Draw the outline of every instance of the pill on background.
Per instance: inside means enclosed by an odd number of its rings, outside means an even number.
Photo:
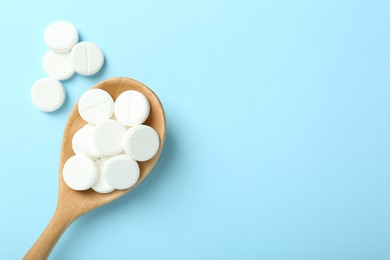
[[[114,102],[112,98],[106,91],[99,89],[92,89],[84,93],[81,97],[78,104],[78,109],[81,116],[85,121],[91,124],[95,125],[104,121],[108,119],[112,116],[114,107]]]
[[[47,112],[51,112],[56,110],[61,107],[65,100],[66,94],[63,86],[58,80],[50,78],[44,78],[35,82],[32,87],[31,92],[31,98],[33,103],[41,110]]]
[[[128,155],[135,160],[140,161],[146,161],[152,158],[157,152],[159,148],[159,137],[157,133],[154,129],[149,126],[143,125],[138,125],[130,128],[127,132],[125,138],[124,149],[127,155]]]
[[[99,159],[101,160],[97,160],[95,163],[97,170],[98,177],[95,183],[92,187],[93,190],[99,193],[103,193],[103,194],[112,192],[115,189],[109,185],[105,180],[102,175],[103,170],[104,166],[105,160]]]
[[[137,91],[130,90],[124,92],[119,95],[115,102],[114,109],[114,113],[117,120],[123,124],[127,126],[131,126],[141,124],[148,118],[150,110],[150,105],[147,98],[141,93]]]
[[[84,126],[75,133],[72,140],[72,148],[73,150],[76,155],[84,155],[92,159],[97,159],[102,156],[96,149],[93,144],[92,138],[94,132],[95,126],[88,124]]]
[[[69,52],[72,48],[77,43],[79,38],[78,34],[77,29],[73,24],[67,21],[58,21],[49,25],[46,29],[44,33],[44,40],[48,47],[54,51],[58,53],[64,53]]]
[[[81,75],[88,76],[96,74],[100,70],[103,65],[104,61],[104,56],[102,52],[97,45],[91,42],[80,42],[73,47],[70,53],[71,64],[76,72]]]
[[[118,155],[107,160],[104,165],[103,172],[103,177],[108,184],[112,187],[116,189],[126,189],[131,187],[139,180],[140,170],[137,162],[126,155]]]
[[[45,73],[47,73],[49,77],[54,78],[60,80],[65,80],[71,78],[74,74],[74,70],[70,62],[70,54],[68,53],[56,53],[53,51],[49,50],[45,55],[43,61],[43,66]]]
[[[76,155],[69,158],[64,165],[63,170],[63,177],[66,184],[71,188],[75,190],[85,190],[90,188],[95,182],[97,178],[96,166],[92,160],[85,156]]]
[[[115,120],[108,120],[104,122],[97,125],[94,132],[93,137],[93,143],[97,151],[103,155],[108,156],[113,156],[118,154],[123,151],[123,144],[125,135],[127,130],[122,124]]]

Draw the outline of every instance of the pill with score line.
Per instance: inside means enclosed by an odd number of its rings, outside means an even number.
[[[157,133],[154,129],[149,126],[143,125],[138,125],[130,128],[126,134],[125,139],[124,150],[129,156],[135,160],[140,161],[146,161],[151,159],[157,152],[159,148],[159,137]]]
[[[80,42],[73,47],[70,53],[70,60],[72,65],[74,69],[78,74],[86,76],[90,76],[96,74],[102,67],[104,63],[104,56],[102,52],[99,47],[95,44],[91,42]]]
[[[32,87],[31,92],[31,98],[34,105],[38,108],[43,111],[47,112],[51,112],[56,110],[62,106],[66,98],[66,94],[63,86],[58,80],[50,78],[44,78],[35,82]]]
[[[63,168],[63,177],[66,184],[70,187],[75,190],[86,190],[92,187],[95,182],[97,177],[96,170],[96,166],[92,160],[85,156],[76,155],[69,158],[66,162]]]
[[[78,32],[75,26],[71,23],[67,21],[58,21],[49,25],[46,29],[44,33],[44,40],[48,47],[54,51],[58,53],[65,53],[70,51],[75,45],[79,39]]]
[[[92,89],[84,93],[81,97],[78,104],[78,109],[81,117],[87,122],[91,124],[96,125],[110,118],[113,114],[114,102],[112,98],[106,91],[99,89]]]
[[[72,66],[71,66],[69,53],[56,53],[53,51],[49,50],[45,55],[43,61],[43,66],[44,70],[49,77],[54,78],[58,80],[66,80],[70,78],[74,75],[74,70]]]
[[[123,151],[123,145],[124,137],[126,133],[127,129],[121,124],[117,121],[111,119],[97,125],[94,132],[93,137],[93,143],[95,147],[98,152],[105,156],[113,156],[118,154]]]
[[[148,118],[150,110],[150,105],[148,99],[142,93],[133,90],[129,90],[124,92],[119,95],[115,101],[114,112],[116,119],[123,124],[127,126],[131,126],[141,124]]]

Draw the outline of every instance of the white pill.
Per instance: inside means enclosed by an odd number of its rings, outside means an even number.
[[[97,151],[103,155],[107,156],[111,156],[116,155],[123,151],[123,147],[124,137],[126,133],[126,128],[116,120],[108,120],[104,122],[97,125],[94,132],[93,137],[93,143]]]
[[[104,121],[110,118],[113,114],[114,102],[112,98],[106,91],[99,89],[93,89],[84,93],[81,97],[78,104],[78,109],[81,116],[85,121],[91,124],[95,125]]]
[[[41,110],[47,112],[51,112],[56,110],[61,107],[65,100],[66,95],[62,84],[58,80],[49,78],[44,78],[35,82],[31,90],[31,98],[33,103]]]
[[[97,180],[93,186],[92,187],[93,190],[99,193],[103,193],[103,194],[112,192],[114,189],[107,183],[103,177],[103,171],[105,160],[97,160],[95,163],[95,164],[97,168],[98,176]]]
[[[102,156],[96,149],[93,144],[93,143],[92,139],[95,128],[95,126],[88,124],[84,126],[75,133],[72,140],[72,146],[73,150],[76,155],[84,155],[92,159],[96,159],[101,157]]]
[[[91,42],[80,42],[74,46],[70,54],[71,63],[74,69],[77,73],[81,75],[88,76],[92,75],[96,73],[100,70],[103,65],[104,61],[104,56],[101,50],[97,46],[97,45]]]
[[[124,147],[126,154],[135,160],[140,161],[146,161],[152,158],[157,152],[159,148],[159,137],[156,131],[152,128],[148,126],[144,125],[138,125],[130,128],[127,133],[125,137],[125,142]]]
[[[71,188],[75,190],[85,190],[90,188],[95,182],[97,178],[96,167],[93,161],[87,157],[78,155],[76,155],[69,158],[65,164],[63,168],[63,177],[66,184]]]
[[[119,155],[106,160],[103,170],[103,177],[108,184],[112,187],[116,189],[126,189],[132,186],[138,181],[140,173],[139,167],[136,161],[135,161],[126,155]]]
[[[69,53],[66,53],[60,54],[50,50],[45,55],[43,61],[43,66],[44,70],[48,75],[49,77],[54,78],[60,80],[64,80],[68,79],[72,77],[74,73],[74,70],[70,63],[70,57]]]
[[[119,95],[115,102],[114,111],[116,119],[123,124],[127,126],[131,126],[141,124],[146,120],[149,115],[150,110],[150,106],[147,98],[141,93],[137,91],[130,90],[126,91]]]
[[[76,27],[72,23],[65,21],[58,21],[49,25],[46,29],[44,33],[44,40],[48,47],[54,51],[58,53],[65,53],[70,51],[74,45],[78,42],[79,36]]]

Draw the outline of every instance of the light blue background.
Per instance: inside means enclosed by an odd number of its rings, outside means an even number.
[[[225,1],[221,0],[159,1],[50,1],[9,1],[2,3],[0,11],[1,36],[0,119],[1,166],[0,259],[20,259],[40,234],[50,219],[56,204],[60,143],[68,114],[82,93],[100,81],[115,76],[132,77],[146,84],[158,94],[166,110],[168,128],[165,148],[158,164],[150,176],[128,195],[79,219],[66,231],[51,255],[51,259],[353,259],[390,259],[390,122],[390,6],[388,1]],[[43,41],[43,31],[48,24],[59,19],[69,20],[79,28],[81,39],[96,42],[105,53],[106,63],[101,73],[90,78],[78,76],[64,82],[68,97],[64,107],[59,111],[49,114],[38,111],[30,102],[30,89],[35,80],[45,76],[41,63],[47,48]]]

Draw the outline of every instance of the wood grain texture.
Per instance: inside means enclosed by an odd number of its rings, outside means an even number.
[[[147,120],[144,124],[148,125],[155,129],[159,136],[160,140],[160,146],[158,152],[151,160],[143,162],[138,162],[140,169],[140,177],[137,183],[131,188],[124,190],[116,190],[108,194],[103,194],[97,193],[91,189],[84,191],[75,191],[71,189],[65,184],[62,174],[62,168],[67,159],[74,155],[71,145],[73,134],[87,123],[80,117],[76,103],[70,114],[64,132],[61,151],[59,175],[59,187],[57,207],[53,216],[49,224],[35,243],[25,256],[24,259],[31,259],[35,260],[46,259],[62,234],[69,225],[80,216],[92,210],[108,203],[124,195],[146,178],[154,167],[162,151],[165,139],[166,129],[165,114],[162,106],[158,98],[154,92],[141,83],[132,79],[126,78],[112,78],[95,85],[93,88],[103,89],[109,93],[114,100],[123,92],[127,90],[135,90],[144,94],[148,99],[150,103],[150,114]]]

